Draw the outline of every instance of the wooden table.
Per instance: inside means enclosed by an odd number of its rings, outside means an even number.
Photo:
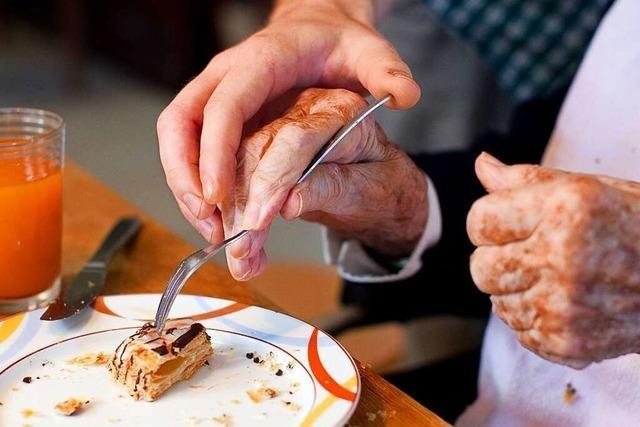
[[[125,215],[137,215],[143,219],[143,229],[127,254],[115,259],[106,284],[105,294],[162,292],[168,278],[180,261],[194,249],[143,212],[124,200],[114,192],[71,161],[66,164],[64,191],[63,278],[67,279],[78,271],[116,219]],[[362,364],[358,363],[363,386],[360,404],[349,425],[360,426],[447,426],[444,421]],[[185,292],[228,299],[272,309],[278,309],[273,304],[258,295],[244,284],[234,281],[225,269],[212,263],[203,267],[190,279],[185,288]],[[125,255],[128,262],[123,262]]]

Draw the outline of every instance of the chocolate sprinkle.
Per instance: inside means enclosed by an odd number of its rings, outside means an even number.
[[[169,350],[168,352],[167,346],[163,344],[164,345],[161,345],[152,349],[152,350],[161,356],[168,354]]]
[[[254,353],[250,352],[248,353],[246,353],[246,358],[249,359],[253,359],[254,355]]]
[[[199,323],[195,323],[191,325],[189,330],[177,338],[173,343],[173,348],[181,349],[185,347],[196,337],[198,336],[198,334],[204,330],[204,326]]]
[[[275,373],[276,376],[282,376],[283,374],[283,373],[282,369],[278,369]]]
[[[29,376],[22,378],[22,382],[29,384],[31,383],[33,379],[31,379],[33,378]]]

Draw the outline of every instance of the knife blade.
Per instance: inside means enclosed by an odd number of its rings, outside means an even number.
[[[137,234],[141,226],[140,220],[135,217],[127,217],[118,221],[110,231],[98,249],[78,274],[61,292],[57,299],[51,303],[41,317],[41,320],[53,321],[69,317],[78,313],[87,306],[91,304],[102,291],[107,274],[108,265],[114,254]]]

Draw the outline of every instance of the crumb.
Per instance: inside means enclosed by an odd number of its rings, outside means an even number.
[[[232,425],[232,421],[231,417],[227,414],[222,414],[221,416],[213,417],[212,420],[217,423],[227,427]]]
[[[55,409],[57,413],[62,415],[69,416],[73,415],[80,410],[91,401],[87,400],[82,400],[74,398],[70,398],[66,400],[55,405],[54,409]]]
[[[24,383],[29,384],[33,381],[33,378],[29,376],[27,376],[22,379],[23,384]]]
[[[390,411],[388,412],[385,410],[379,410],[375,413],[379,416],[384,420],[385,419],[391,419],[395,417],[397,413],[395,410]]]
[[[50,365],[54,365],[52,364],[54,363],[48,360],[44,360],[41,364],[43,368],[44,367]]]
[[[208,360],[205,360],[204,365],[209,366],[210,366],[210,364]]]
[[[572,404],[577,398],[577,390],[573,387],[571,383],[569,381],[566,386],[564,391],[563,398],[563,402],[566,404]]]
[[[194,426],[196,425],[200,425],[204,420],[205,422],[206,418],[192,416],[188,418],[189,424],[190,425]]]
[[[262,387],[256,390],[249,390],[246,392],[250,399],[255,403],[259,403],[266,399],[272,399],[279,395],[278,391],[269,388]]]
[[[19,391],[19,388],[17,387],[11,387],[11,391],[12,391],[16,392],[14,391]]]
[[[292,369],[295,367],[295,362],[292,360],[287,363],[287,368],[291,370]]]
[[[34,417],[39,415],[37,412],[31,409],[23,409],[21,412],[21,413],[24,418],[29,418]]]
[[[204,385],[196,384],[192,384],[187,387],[194,389],[199,389],[204,387]]]
[[[91,353],[84,355],[75,357],[66,361],[69,364],[81,366],[101,365],[105,364],[109,361],[110,357],[106,354],[102,352],[97,353]]]
[[[282,376],[283,374],[283,373],[282,369],[278,369],[275,373],[276,376]]]
[[[111,423],[118,423],[122,421],[121,418],[117,418],[113,417],[107,419]]]
[[[284,406],[293,411],[296,412],[300,410],[300,405],[294,403],[290,401],[283,401]]]
[[[361,369],[371,369],[372,367],[373,366],[369,363],[365,362],[361,362]]]
[[[368,421],[372,422],[376,420],[377,416],[375,413],[370,412],[366,412],[366,414]]]
[[[249,359],[253,359],[254,357],[254,353],[252,352],[248,352],[250,353],[246,353],[246,358]]]
[[[236,399],[232,399],[230,402],[230,403],[235,404],[240,404],[241,402],[240,400]]]

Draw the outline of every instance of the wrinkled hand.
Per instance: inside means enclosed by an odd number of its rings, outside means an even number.
[[[294,1],[279,1],[267,26],[240,44],[215,56],[203,71],[182,90],[160,115],[157,126],[161,159],[168,184],[185,218],[208,240],[218,240],[222,234],[220,215],[215,206],[228,196],[234,182],[234,166],[244,124],[270,101],[293,88],[315,86],[348,88],[373,94],[377,99],[389,93],[394,96],[388,105],[394,108],[407,109],[416,103],[421,91],[411,77],[410,71],[391,44],[373,29],[373,10],[371,0],[325,0],[321,2],[298,0]]]
[[[640,184],[609,177],[568,173],[531,165],[506,166],[487,154],[481,154],[476,163],[476,172],[489,194],[476,202],[469,213],[467,227],[470,239],[478,247],[471,257],[471,273],[478,288],[491,295],[494,312],[515,331],[521,344],[546,359],[579,368],[600,360],[640,351],[640,197]]]
[[[345,138],[302,184],[295,184],[314,156],[339,128],[361,112],[367,103],[358,94],[344,90],[308,89],[292,97],[286,97],[266,107],[259,123],[252,121],[247,125],[256,129],[243,139],[238,151],[235,193],[221,205],[226,235],[245,229],[254,230],[246,237],[232,245],[226,253],[232,275],[239,280],[246,280],[260,273],[266,265],[264,246],[270,225],[279,212],[286,219],[300,218],[324,224],[346,239],[356,239],[382,255],[402,256],[410,253],[422,234],[427,217],[427,187],[425,177],[405,153],[389,142],[371,115]]]

